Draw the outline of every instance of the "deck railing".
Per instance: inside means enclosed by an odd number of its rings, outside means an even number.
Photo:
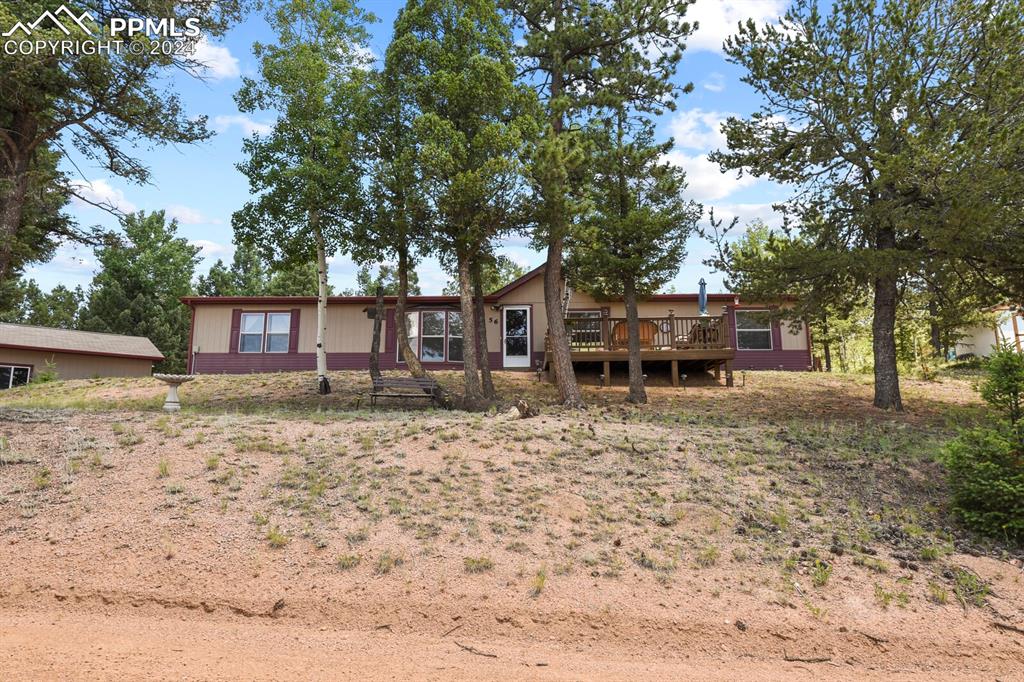
[[[645,350],[674,350],[730,348],[731,334],[727,315],[718,316],[688,317],[669,316],[663,317],[641,317],[639,323],[641,348]],[[628,329],[626,318],[598,317],[573,317],[564,319],[572,351],[626,350],[628,346]]]

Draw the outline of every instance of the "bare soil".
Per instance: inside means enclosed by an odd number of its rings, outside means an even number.
[[[976,539],[960,530],[947,510],[938,449],[956,427],[976,420],[983,411],[966,381],[905,382],[909,413],[897,415],[870,409],[870,386],[859,377],[748,372],[744,386],[728,390],[701,376],[682,389],[654,385],[648,407],[625,407],[624,388],[587,387],[588,410],[571,413],[552,406],[554,389],[526,374],[499,373],[499,390],[541,407],[541,416],[526,420],[425,409],[365,409],[366,375],[337,373],[334,396],[320,400],[310,374],[204,377],[180,390],[185,411],[168,417],[158,410],[163,388],[149,380],[97,380],[15,388],[0,396],[0,673],[3,679],[584,679],[1024,679],[1024,581],[1018,549]],[[457,374],[441,377],[457,389]]]

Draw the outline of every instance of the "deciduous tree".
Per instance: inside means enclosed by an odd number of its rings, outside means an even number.
[[[242,144],[247,158],[238,168],[248,177],[254,199],[234,214],[232,222],[238,237],[256,245],[266,259],[279,264],[316,263],[319,280],[316,355],[319,392],[330,393],[325,346],[328,286],[327,259],[345,246],[353,222],[360,215],[362,192],[357,123],[365,100],[365,23],[371,17],[347,0],[286,0],[272,7],[267,17],[277,37],[277,44],[254,44],[254,52],[259,63],[260,78],[246,80],[236,99],[241,112],[267,110],[279,113],[273,128],[268,134],[255,134]]]

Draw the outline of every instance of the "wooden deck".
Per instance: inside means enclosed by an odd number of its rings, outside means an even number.
[[[728,316],[723,316],[640,318],[641,361],[670,361],[673,386],[680,386],[679,362],[700,363],[705,370],[713,370],[717,380],[724,369],[727,387],[733,385],[732,363],[736,352],[729,342],[731,338]],[[610,384],[611,362],[628,362],[628,337],[625,319],[605,317],[569,317],[565,321],[570,340],[571,359],[572,363],[603,362],[603,377]],[[554,369],[547,342],[543,368],[554,378]]]

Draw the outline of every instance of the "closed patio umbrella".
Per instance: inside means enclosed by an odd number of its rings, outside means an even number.
[[[708,316],[707,307],[707,302],[706,281],[702,277],[699,282],[699,292],[698,296],[699,312],[700,316]]]

